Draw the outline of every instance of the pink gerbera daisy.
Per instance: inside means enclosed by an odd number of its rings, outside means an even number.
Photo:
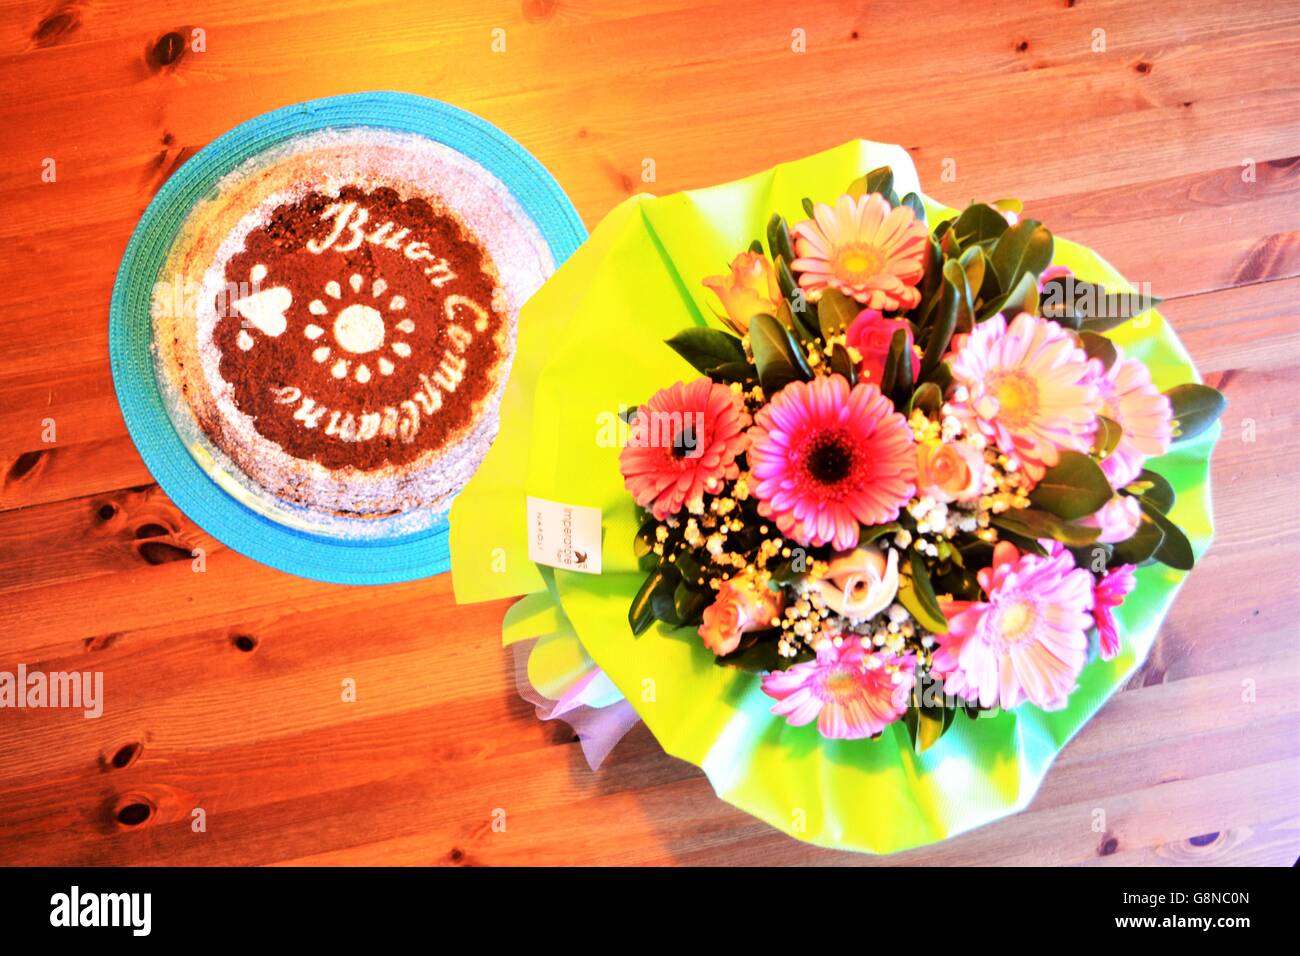
[[[987,596],[987,601],[944,602],[943,610],[949,626],[948,633],[934,636],[938,644],[933,660],[933,672],[943,679],[945,692],[984,706],[1015,707],[1026,699],[1045,710],[1060,709],[1075,686],[1086,659],[1093,601],[1092,573],[1075,567],[1071,554],[1054,542],[1048,557],[1020,553],[1014,545],[1002,541],[995,547],[992,566],[976,573],[980,585]]]
[[[955,384],[949,395],[955,413],[971,429],[979,431],[1005,454],[1015,459],[1034,481],[1059,461],[1060,450],[1089,451],[1101,405],[1091,366],[1085,353],[1058,324],[1023,312],[1009,324],[1001,314],[979,324],[972,333],[962,336],[950,360]]]
[[[788,384],[756,416],[750,432],[749,460],[760,514],[774,519],[782,534],[810,547],[832,543],[837,551],[857,547],[861,526],[892,522],[914,493],[916,457],[912,430],[874,384],[859,383],[850,390],[847,380],[838,374]]]
[[[794,231],[795,259],[790,265],[809,301],[817,301],[825,287],[834,288],[869,308],[886,311],[909,310],[920,302],[920,293],[915,287],[923,275],[928,232],[909,206],[891,208],[885,197],[874,193],[856,197],[842,195],[834,207],[819,203],[814,206],[814,218],[796,224]]]
[[[687,506],[695,512],[702,508],[704,494],[720,491],[724,480],[738,478],[737,456],[744,451],[749,418],[738,395],[705,377],[686,384],[680,382],[660,391],[639,408],[632,422],[628,442],[620,454],[620,469],[627,488],[639,506],[650,509],[659,521]]]
[[[1134,565],[1127,564],[1109,570],[1095,586],[1092,616],[1098,630],[1101,657],[1105,660],[1112,660],[1119,653],[1120,643],[1118,630],[1112,611],[1123,603],[1136,584]]]
[[[1125,359],[1117,347],[1117,359],[1105,373],[1100,372],[1100,362],[1092,363],[1102,404],[1099,413],[1120,425],[1122,436],[1116,448],[1102,461],[1101,466],[1114,488],[1121,488],[1136,479],[1148,458],[1162,455],[1167,451],[1172,438],[1172,409],[1168,398],[1152,384],[1149,371],[1140,360]]]
[[[819,733],[824,737],[836,739],[858,739],[876,735],[901,716],[908,707],[915,684],[915,657],[910,654],[899,656],[887,651],[867,652],[858,638],[846,637],[838,648],[832,640],[824,641],[813,660],[794,665],[785,671],[774,671],[764,676],[762,690],[777,701],[771,709],[773,713],[784,716],[790,725],[803,726],[816,719]]]

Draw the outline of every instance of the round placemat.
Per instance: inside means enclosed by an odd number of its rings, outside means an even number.
[[[158,484],[189,518],[226,546],[273,568],[321,581],[350,584],[379,584],[427,577],[449,569],[448,522],[445,515],[426,531],[392,538],[348,540],[315,535],[280,525],[235,500],[206,474],[182,441],[165,409],[155,375],[150,347],[153,334],[150,307],[152,292],[165,258],[193,204],[208,194],[222,177],[252,156],[303,133],[330,128],[372,127],[416,133],[453,149],[482,166],[506,186],[545,239],[557,267],[583,242],[587,233],[572,204],[553,177],[526,150],[495,126],[458,108],[428,98],[396,92],[370,92],[319,99],[282,108],[242,123],[206,146],[167,180],[144,212],[125,251],[111,296],[109,341],[113,379],[122,413],[133,441]]]

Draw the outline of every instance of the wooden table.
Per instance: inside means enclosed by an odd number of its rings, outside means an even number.
[[[1093,0],[798,4],[607,0],[409,3],[313,0],[130,3],[125,0],[2,0],[0,22],[0,188],[3,196],[0,339],[0,669],[103,670],[110,705],[98,721],[65,711],[0,710],[0,863],[350,864],[769,863],[1293,863],[1300,847],[1300,660],[1297,655],[1300,441],[1295,402],[1300,349],[1300,6],[1275,0],[1142,4]],[[665,756],[642,727],[595,774],[564,726],[539,723],[516,695],[498,631],[505,603],[456,608],[447,578],[365,590],[292,579],[227,550],[182,515],[156,487],[127,435],[114,398],[107,355],[107,305],[116,267],[135,222],[160,184],[199,148],[239,121],[293,101],[378,87],[406,90],[454,102],[505,128],[555,173],[590,226],[627,194],[713,184],[859,136],[906,145],[929,192],[950,204],[1015,195],[1059,234],[1095,246],[1132,280],[1151,283],[1202,372],[1231,399],[1213,466],[1218,539],[1180,597],[1147,664],[1063,753],[1028,812],[945,843],[880,861],[804,846],[716,800],[701,771]],[[358,683],[355,703],[340,702],[342,679]],[[192,548],[206,548],[206,571],[191,570]]]

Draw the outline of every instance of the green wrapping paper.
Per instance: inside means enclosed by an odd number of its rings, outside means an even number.
[[[759,676],[717,664],[692,629],[672,630],[661,624],[635,639],[626,620],[628,607],[644,578],[632,549],[638,514],[619,472],[619,448],[607,438],[609,416],[680,380],[699,375],[663,341],[690,324],[717,325],[702,278],[718,273],[764,229],[773,211],[798,221],[803,196],[830,202],[864,171],[892,164],[898,194],[920,190],[912,164],[902,148],[858,141],[724,185],[659,197],[640,195],[620,203],[522,311],[517,355],[503,405],[501,434],[478,474],[457,499],[450,518],[453,579],[457,601],[470,602],[527,594],[506,617],[505,642],[541,637],[546,657],[529,663],[534,683],[559,689],[590,665],[602,668],[669,753],[703,768],[719,797],[801,840],[827,847],[887,854],[943,839],[1018,811],[1029,804],[1056,754],[1145,659],[1185,574],[1154,563],[1137,571],[1137,588],[1117,613],[1123,651],[1113,661],[1091,660],[1065,710],[1046,713],[1030,705],[973,720],[959,716],[950,731],[922,755],[914,752],[901,721],[876,740],[827,740],[813,726],[793,727],[772,713]],[[527,557],[526,495],[599,508],[603,515],[602,575],[538,568]],[[1208,470],[1218,425],[1149,464],[1168,479],[1179,496],[1169,516],[1184,529],[1199,558],[1212,539]],[[1190,358],[1162,317],[1152,310],[1108,333],[1109,338],[1146,363],[1158,388],[1199,380]],[[1058,239],[1054,263],[1117,291],[1132,288],[1110,265],[1086,248]],[[929,225],[956,213],[926,199]]]

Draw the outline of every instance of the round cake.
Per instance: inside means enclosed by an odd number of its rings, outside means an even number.
[[[499,401],[509,369],[519,308],[555,268],[547,242],[504,185],[471,159],[420,135],[370,128],[351,128],[302,134],[244,162],[192,207],[172,246],[152,297],[156,369],[167,410],[183,440],[212,477],[250,506],[288,525],[343,536],[403,532],[426,526],[443,513],[482,460],[497,430]]]

